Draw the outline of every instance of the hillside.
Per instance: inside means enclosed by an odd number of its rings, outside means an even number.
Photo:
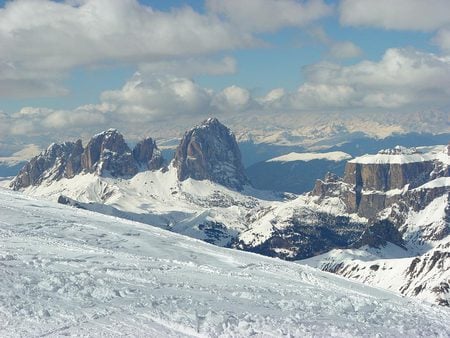
[[[425,304],[343,279],[305,266],[234,250],[223,249],[212,245],[142,224],[34,199],[15,192],[0,189],[0,268],[6,272],[0,280],[0,336],[120,335],[147,336],[296,336],[360,336],[371,335],[392,336],[448,336],[450,332],[448,323],[449,309]]]

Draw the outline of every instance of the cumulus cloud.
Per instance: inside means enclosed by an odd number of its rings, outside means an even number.
[[[238,27],[247,31],[256,32],[270,32],[288,26],[304,26],[316,20],[329,15],[332,13],[332,7],[328,5],[322,0],[299,1],[295,0],[229,0],[225,1],[219,0],[207,0],[206,5],[207,9],[212,12],[225,17]]]
[[[192,115],[202,112],[208,111],[210,105],[211,95],[210,91],[197,85],[194,81],[186,78],[168,77],[144,79],[139,72],[119,90],[109,91],[102,93],[101,97],[102,101],[113,106],[116,114],[121,118],[128,121],[132,120],[141,122],[159,120],[177,116]]]
[[[32,137],[55,141],[83,136],[87,137],[98,131],[111,127],[119,128],[129,136],[141,137],[147,133],[154,136],[153,131],[165,124],[166,130],[178,124],[181,131],[194,120],[200,120],[208,116],[217,116],[222,119],[232,119],[236,121],[261,115],[274,117],[284,113],[295,114],[335,113],[408,112],[426,110],[448,111],[450,104],[450,57],[421,52],[413,49],[388,49],[379,61],[362,61],[355,64],[346,66],[330,62],[321,62],[304,68],[305,83],[296,90],[288,91],[282,88],[276,88],[261,96],[255,96],[250,90],[235,85],[216,91],[203,87],[189,78],[168,76],[157,77],[136,73],[121,89],[103,92],[99,104],[82,106],[72,110],[59,110],[27,107],[12,115],[0,113],[0,144],[8,138],[20,139],[29,144],[40,144]]]
[[[339,7],[340,18],[340,22],[345,25],[356,26],[367,26],[378,27],[386,29],[409,30],[432,31],[450,24],[450,2],[446,0],[347,0],[342,0]]]
[[[395,108],[399,109],[414,107],[418,109],[425,106],[431,108],[449,104],[450,84],[450,58],[411,49],[388,49],[379,62],[363,61],[354,65],[346,66],[325,62],[319,63],[305,68],[306,83],[300,87],[297,93],[293,94],[294,100],[299,108],[348,108],[356,107],[363,108]]]
[[[159,62],[166,58],[187,57],[207,54],[225,50],[256,45],[257,41],[250,33],[239,30],[231,24],[214,15],[201,14],[188,7],[178,8],[167,12],[157,11],[134,0],[111,1],[107,0],[94,0],[59,2],[48,0],[23,0],[7,2],[0,12],[0,95],[21,97],[26,95],[33,96],[65,94],[65,90],[61,89],[61,78],[73,67],[115,62],[120,63],[142,63]],[[232,62],[226,58],[222,63],[222,68],[232,68]]]

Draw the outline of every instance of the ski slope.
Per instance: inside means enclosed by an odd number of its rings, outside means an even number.
[[[266,337],[279,336],[428,336],[448,337],[450,333],[450,309],[402,298],[392,293],[353,282],[306,266],[233,250],[224,249],[147,225],[44,201],[39,201],[15,192],[0,189],[0,337],[77,335],[82,336],[113,336],[124,335],[158,337],[168,336],[215,337],[246,336]]]

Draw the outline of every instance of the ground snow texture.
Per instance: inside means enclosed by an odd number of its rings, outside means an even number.
[[[399,297],[395,294],[366,286],[305,266],[243,252],[225,249],[146,225],[30,198],[15,192],[0,189],[0,336],[57,336],[68,335],[91,336],[212,336],[216,337],[243,336],[269,337],[276,336],[437,336],[446,337],[450,336],[449,309]]]

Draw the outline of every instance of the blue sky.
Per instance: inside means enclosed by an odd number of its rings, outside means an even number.
[[[140,119],[151,122],[214,114],[248,114],[257,111],[280,116],[285,113],[352,112],[447,110],[449,106],[448,93],[445,89],[450,72],[450,2],[445,0],[246,0],[165,1],[133,0],[112,1],[104,0],[19,0],[7,2],[0,0],[0,110],[4,125],[14,127],[0,129],[4,139],[12,134],[51,133],[54,128],[82,129],[87,117],[105,126]],[[37,119],[30,125],[25,124],[24,119]]]

